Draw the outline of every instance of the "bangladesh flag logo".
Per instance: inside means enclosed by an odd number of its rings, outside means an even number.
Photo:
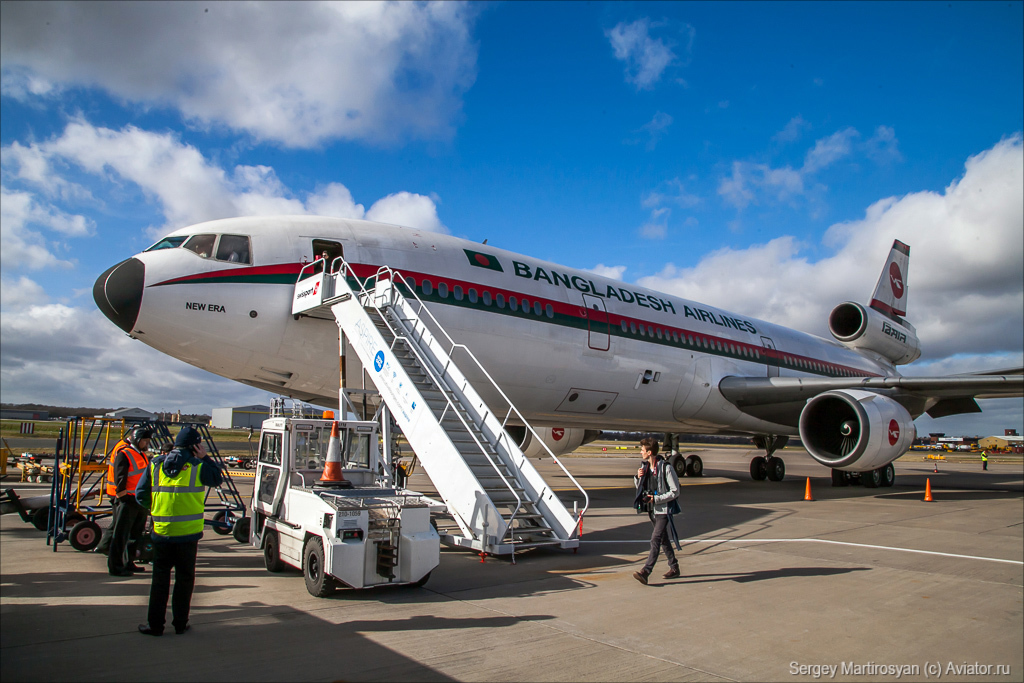
[[[500,272],[504,272],[500,263],[496,257],[483,253],[464,249],[465,252],[471,265]]]

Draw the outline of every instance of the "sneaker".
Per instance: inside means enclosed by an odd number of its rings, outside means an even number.
[[[678,568],[674,569],[670,569],[670,571],[663,575],[663,579],[672,579],[676,578],[680,576],[680,572]]]
[[[643,573],[638,571],[633,573],[633,577],[642,584],[647,585],[648,583],[648,576]]]
[[[143,566],[141,566],[134,564],[130,564],[125,568],[129,571],[135,573],[144,573],[147,569]]]
[[[161,636],[163,632],[163,629],[156,629],[152,628],[149,624],[138,624],[138,630],[141,634],[153,636]]]

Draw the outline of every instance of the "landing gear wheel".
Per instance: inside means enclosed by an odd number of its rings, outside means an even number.
[[[890,463],[879,470],[881,474],[881,486],[886,487],[891,487],[894,485],[895,477],[894,464]]]
[[[842,470],[832,468],[831,472],[832,484],[833,487],[844,487],[849,485],[849,480],[848,473]]]
[[[783,460],[778,457],[773,457],[768,460],[766,465],[767,471],[767,477],[770,481],[779,482],[783,480],[785,475],[785,465]]]
[[[756,456],[751,460],[750,467],[750,474],[752,479],[756,481],[763,481],[767,475],[767,459],[763,456]]]
[[[279,549],[279,541],[276,532],[272,531],[265,531],[265,535],[263,553],[266,569],[272,573],[280,573],[285,569],[285,565],[280,558]]]
[[[881,469],[876,469],[861,473],[861,481],[863,486],[867,488],[878,488],[882,483],[882,476]]]
[[[251,518],[247,517],[244,517],[236,521],[232,529],[232,537],[239,543],[244,544],[248,544],[249,542],[251,523]]]
[[[703,474],[703,464],[701,458],[696,455],[691,455],[686,458],[686,464],[685,468],[688,475],[692,477],[701,477]]]
[[[49,527],[49,507],[37,509],[32,515],[31,522],[36,529],[40,531],[48,531]]]
[[[413,585],[417,587],[423,587],[427,583],[430,578],[432,572],[428,572],[428,573],[418,580]]]
[[[89,520],[85,520],[77,523],[72,529],[69,535],[69,541],[73,548],[83,552],[87,552],[95,548],[98,544],[101,538],[102,533],[100,527],[94,522]]]
[[[683,477],[687,472],[687,460],[678,454],[674,454],[669,459],[669,463],[676,473],[679,478]]]
[[[303,555],[303,570],[307,591],[315,597],[325,597],[335,590],[336,584],[332,578],[326,574],[325,557],[323,543],[321,537],[313,536],[306,540]]]
[[[214,515],[213,520],[216,524],[213,525],[213,530],[218,534],[224,536],[232,534],[232,522],[227,518],[226,511],[221,510]]]

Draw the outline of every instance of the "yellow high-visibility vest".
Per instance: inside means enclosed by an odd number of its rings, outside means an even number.
[[[205,487],[199,482],[199,472],[201,465],[189,463],[175,476],[171,477],[162,472],[162,462],[155,462],[150,464],[151,492],[151,515],[154,526],[154,531],[157,535],[175,537],[197,534],[203,532]]]

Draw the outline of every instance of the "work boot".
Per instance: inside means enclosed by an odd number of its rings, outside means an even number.
[[[670,568],[670,570],[662,576],[665,579],[672,579],[676,578],[680,576],[680,572],[678,568],[673,568],[675,569]]]
[[[184,627],[180,627],[175,626],[175,633],[179,635],[183,634],[188,631],[189,631],[191,627],[187,622]]]
[[[642,572],[638,571],[633,573],[633,577],[638,581],[644,585],[648,585],[648,575]]]
[[[162,628],[158,629],[155,629],[148,624],[138,624],[138,630],[141,634],[153,636],[162,636],[163,630]]]

